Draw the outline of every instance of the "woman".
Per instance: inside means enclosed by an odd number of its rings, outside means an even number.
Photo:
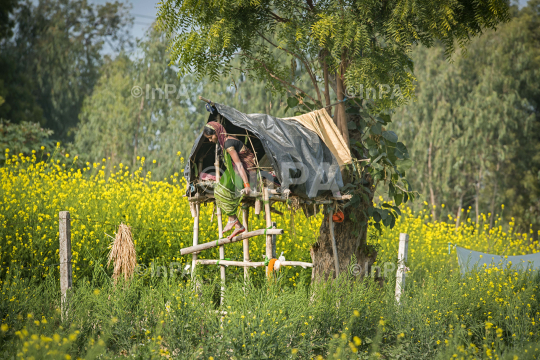
[[[227,223],[223,231],[225,233],[235,228],[235,231],[227,238],[229,239],[245,231],[245,227],[241,223],[236,215],[237,209],[242,197],[242,192],[247,195],[250,191],[250,179],[256,179],[255,164],[255,157],[252,151],[245,146],[242,142],[235,137],[227,134],[225,128],[220,124],[216,122],[209,122],[204,126],[203,134],[208,140],[214,143],[219,143],[227,170],[222,176],[219,182],[214,189],[214,194],[217,205],[229,218]]]

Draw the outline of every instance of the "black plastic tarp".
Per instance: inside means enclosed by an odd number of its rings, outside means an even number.
[[[231,107],[215,103],[212,109],[208,121],[220,120],[229,134],[245,134],[247,129],[248,134],[253,135],[251,143],[245,144],[255,149],[259,161],[266,153],[283,190],[289,188],[294,194],[306,198],[313,198],[339,191],[343,186],[343,181],[337,160],[318,135],[304,127],[295,121],[281,119],[265,114],[244,114]],[[211,143],[202,135],[202,130],[192,149],[184,173],[185,178],[188,182],[187,195],[191,192],[189,183],[195,174],[191,164],[198,164],[201,160],[203,169],[212,167],[214,163],[214,153],[215,145]]]

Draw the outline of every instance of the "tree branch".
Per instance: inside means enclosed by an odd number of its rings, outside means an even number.
[[[295,89],[296,90],[304,94],[314,102],[316,102],[316,100],[307,93],[301,89],[292,84],[289,83],[272,73],[265,63],[262,60],[254,58],[249,55],[245,53],[242,53],[242,55],[247,57],[255,61],[259,62],[269,75],[273,78],[285,85]]]
[[[319,88],[315,77],[309,65],[306,60],[302,57],[291,51],[284,48],[278,46],[268,39],[262,34],[258,32],[259,36],[260,36],[266,41],[276,48],[284,51],[292,56],[293,56],[300,60],[304,65],[309,75],[313,85],[316,91],[318,100],[322,104],[322,100]]]
[[[269,13],[273,18],[279,22],[281,22],[286,23],[290,21],[291,20],[287,19],[281,17],[274,13],[270,11]]]

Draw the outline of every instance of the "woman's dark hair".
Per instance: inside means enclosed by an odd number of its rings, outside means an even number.
[[[204,134],[208,136],[215,135],[216,133],[214,129],[207,126],[205,126],[203,132]]]

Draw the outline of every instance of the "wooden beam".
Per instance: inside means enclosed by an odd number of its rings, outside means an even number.
[[[253,231],[249,232],[245,232],[232,238],[233,239],[224,238],[201,244],[195,245],[190,247],[184,248],[180,250],[181,255],[184,255],[192,253],[198,252],[218,246],[235,242],[241,241],[245,239],[257,236],[264,235],[266,230],[267,236],[276,235],[282,235],[284,231],[281,229],[260,229]]]
[[[204,265],[216,265],[219,260],[219,265],[231,266],[248,267],[260,267],[265,266],[263,262],[256,262],[234,261],[226,260],[204,259],[197,260],[197,264]],[[281,266],[300,266],[304,268],[312,268],[314,264],[310,263],[297,261],[285,261],[281,262]]]

